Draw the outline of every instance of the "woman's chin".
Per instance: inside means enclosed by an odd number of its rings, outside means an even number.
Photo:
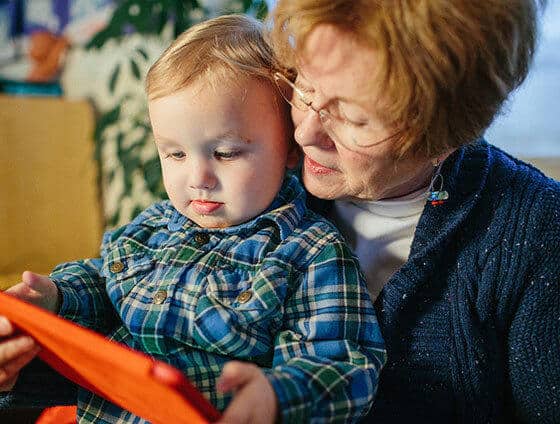
[[[302,175],[303,183],[307,191],[317,198],[328,200],[332,200],[347,195],[340,188],[340,184],[335,176],[331,174],[329,175],[318,175],[313,173],[305,172],[304,168]]]

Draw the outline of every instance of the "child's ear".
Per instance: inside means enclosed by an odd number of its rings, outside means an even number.
[[[287,169],[295,169],[298,165],[301,155],[300,148],[298,147],[300,146],[295,143],[291,143],[291,146],[288,152],[286,164]]]

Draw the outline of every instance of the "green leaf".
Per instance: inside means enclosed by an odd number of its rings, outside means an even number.
[[[148,56],[147,52],[143,49],[138,47],[137,49],[136,47],[136,51],[146,60],[148,60]]]
[[[133,74],[136,79],[139,80],[141,79],[141,75],[140,70],[136,62],[132,59],[130,59],[130,63],[132,71]]]
[[[117,81],[120,71],[120,63],[115,69],[112,74],[109,83],[109,90],[112,95],[114,92]]]
[[[95,147],[94,157],[96,161],[100,162],[101,158],[101,149],[104,142],[103,133],[108,126],[113,124],[119,120],[121,109],[119,104],[113,109],[102,115],[97,120],[94,133]]]

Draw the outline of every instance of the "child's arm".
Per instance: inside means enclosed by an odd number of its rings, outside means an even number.
[[[65,263],[56,267],[50,275],[60,291],[61,302],[58,314],[65,318],[81,325],[105,334],[114,323],[115,311],[106,292],[105,281],[101,273],[102,259],[88,259],[74,262]]]
[[[294,275],[300,275],[299,284],[285,303],[284,326],[277,336],[272,370],[263,370],[268,380],[267,384],[263,383],[262,372],[258,373],[248,364],[230,363],[238,369],[226,368],[221,379],[222,389],[235,389],[234,399],[224,414],[224,421],[241,422],[237,417],[264,419],[265,410],[276,407],[283,422],[307,422],[316,417],[322,422],[355,422],[368,411],[372,404],[376,390],[380,371],[386,360],[386,354],[374,310],[363,278],[357,263],[348,249],[341,241],[325,242],[323,249],[306,270],[293,270]],[[273,387],[277,403],[270,402],[269,387]]]

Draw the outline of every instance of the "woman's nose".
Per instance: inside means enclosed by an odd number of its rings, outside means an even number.
[[[326,132],[322,124],[318,113],[311,109],[307,111],[296,110],[292,109],[292,116],[295,128],[294,137],[297,143],[302,147],[309,146],[313,146],[323,148],[331,148],[335,145]]]

